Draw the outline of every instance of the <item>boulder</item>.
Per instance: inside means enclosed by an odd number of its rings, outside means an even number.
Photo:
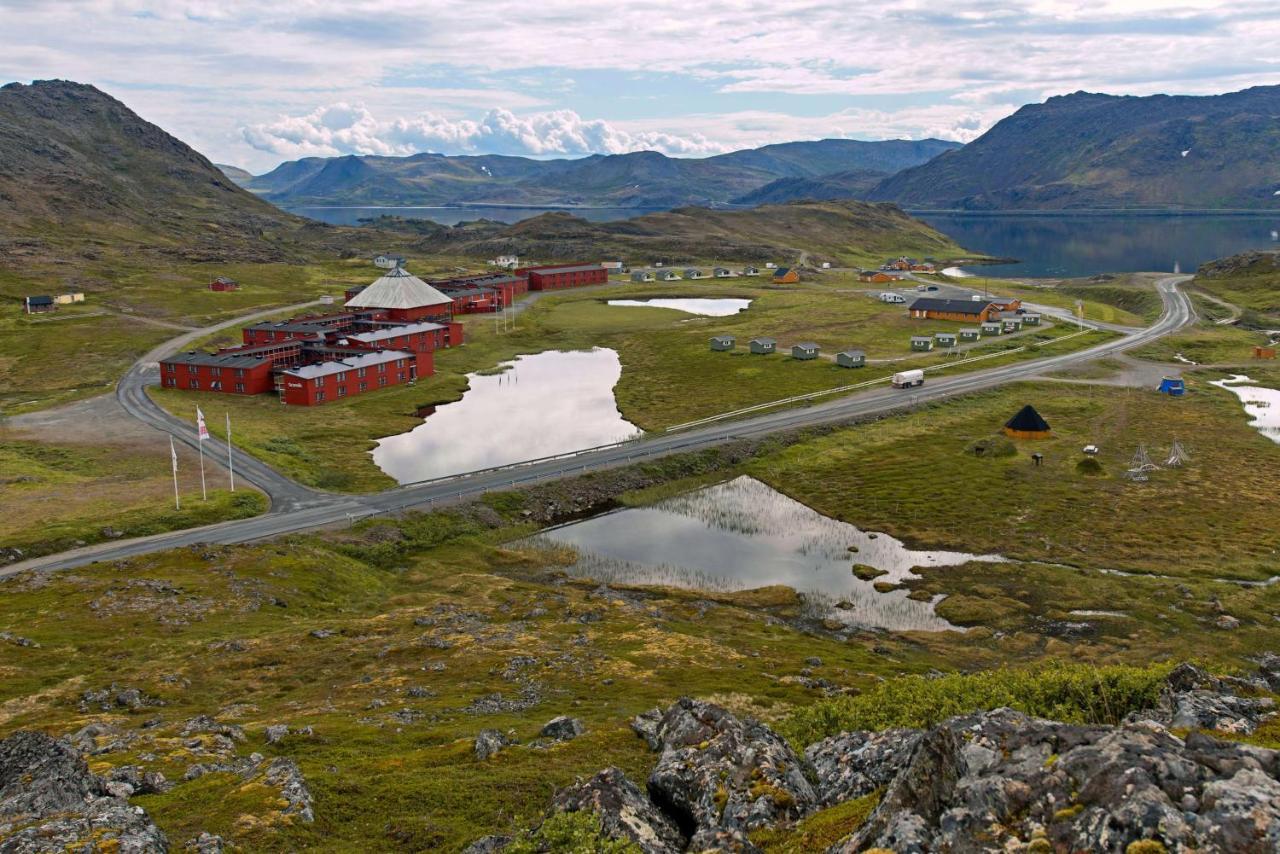
[[[482,761],[496,754],[506,747],[516,743],[500,730],[492,729],[484,729],[477,736],[474,743],[474,752],[477,759]]]
[[[644,854],[671,854],[685,850],[686,840],[673,821],[659,811],[642,790],[629,780],[621,770],[614,766],[601,771],[586,781],[580,781],[558,793],[553,800],[553,809],[564,812],[591,811],[599,817],[602,835],[612,840],[628,840],[636,844]]]
[[[1124,851],[1132,843],[1150,839],[1171,851],[1263,852],[1276,850],[1280,834],[1280,753],[1192,733],[1184,742],[1157,723],[1145,721],[1119,726],[1077,726],[1035,719],[1006,708],[949,720],[922,735],[907,761],[892,777],[875,811],[855,834],[831,850],[843,854],[879,847],[905,854],[927,851],[1021,850],[1039,836],[1050,851]]]
[[[314,821],[312,798],[301,771],[293,759],[278,757],[268,763],[263,776],[265,782],[280,789],[282,798],[287,802],[282,812],[288,816],[293,816],[303,822],[309,823]]]
[[[283,724],[276,724],[266,727],[264,735],[265,739],[268,744],[276,744],[282,742],[289,734],[289,729],[287,725]]]
[[[561,715],[546,723],[540,731],[542,736],[553,741],[566,741],[577,737],[587,732],[584,723],[580,720],[569,716]]]
[[[0,742],[0,852],[54,852],[111,849],[124,854],[150,854],[168,851],[167,839],[142,808],[131,806],[125,798],[113,794],[108,782],[90,772],[81,754],[68,742],[40,733],[21,730]],[[127,783],[117,782],[119,790],[132,789]]]
[[[920,739],[921,733],[915,730],[893,729],[881,732],[848,732],[819,741],[805,750],[805,758],[813,770],[820,804],[826,806],[861,797],[888,785],[896,773],[907,761]]]
[[[674,820],[685,835],[705,837],[707,832],[719,830],[747,831],[805,815],[819,800],[804,772],[801,760],[780,736],[753,719],[741,720],[717,705],[682,697],[664,715],[655,733],[663,751],[647,782],[653,802]]]

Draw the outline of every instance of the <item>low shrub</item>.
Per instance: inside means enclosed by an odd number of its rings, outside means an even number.
[[[917,675],[891,679],[860,695],[826,699],[792,713],[779,727],[788,740],[803,746],[841,732],[859,730],[880,730],[896,727],[927,728],[953,716],[1007,706],[1037,717],[1077,724],[1116,724],[1131,712],[1154,707],[1171,665],[1157,664],[1144,667],[1120,666],[1095,667],[1090,665],[1053,662],[1031,668],[991,670],[972,674],[952,674],[933,679]]]
[[[509,854],[540,854],[544,852],[564,852],[568,854],[641,854],[641,847],[629,840],[613,840],[603,837],[598,817],[591,811],[557,813],[546,819],[539,827],[516,839],[503,850]]]

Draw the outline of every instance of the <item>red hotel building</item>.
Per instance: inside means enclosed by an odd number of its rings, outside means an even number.
[[[166,388],[173,388],[250,395],[270,392],[275,389],[273,373],[275,360],[261,355],[232,351],[218,354],[191,352],[174,355],[160,362],[161,385]],[[293,343],[294,350],[300,353],[301,346]]]
[[[421,359],[430,362],[430,354],[416,354],[400,351],[370,351],[372,352],[344,354],[341,358],[284,370],[281,376],[281,399],[285,404],[307,406],[319,405],[377,389],[413,381],[418,375]]]
[[[515,271],[516,276],[527,276],[529,290],[538,291],[578,287],[607,283],[609,271],[598,264],[576,264],[559,266],[552,265],[524,268]]]

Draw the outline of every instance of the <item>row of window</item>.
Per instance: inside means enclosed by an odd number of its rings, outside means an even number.
[[[190,379],[187,386],[189,389],[198,390],[201,388],[199,379]],[[210,383],[209,389],[215,391],[223,391],[223,384],[219,381],[214,381]],[[237,393],[246,393],[246,387],[244,383],[234,383],[234,391]],[[169,387],[176,388],[178,384],[177,378],[167,378],[164,384]]]
[[[188,363],[187,368],[189,374],[197,374],[199,371],[199,366]],[[211,367],[209,369],[212,376],[221,376],[223,370],[218,367]],[[172,374],[176,372],[176,365],[168,362],[165,366],[168,373]],[[242,369],[235,369],[234,373],[237,378],[241,378],[245,376],[245,371]]]

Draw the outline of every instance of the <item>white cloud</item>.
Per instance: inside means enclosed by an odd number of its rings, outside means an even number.
[[[570,156],[597,153],[613,154],[641,150],[657,150],[670,155],[712,154],[726,149],[697,132],[681,135],[651,131],[628,131],[602,120],[586,120],[570,109],[518,116],[508,109],[492,109],[479,120],[451,118],[434,112],[380,122],[365,106],[338,102],[299,116],[282,116],[273,121],[243,127],[243,137],[253,148],[290,158],[347,154],[376,155],[404,155],[427,151],[452,154],[469,153],[491,153],[534,156]]]

